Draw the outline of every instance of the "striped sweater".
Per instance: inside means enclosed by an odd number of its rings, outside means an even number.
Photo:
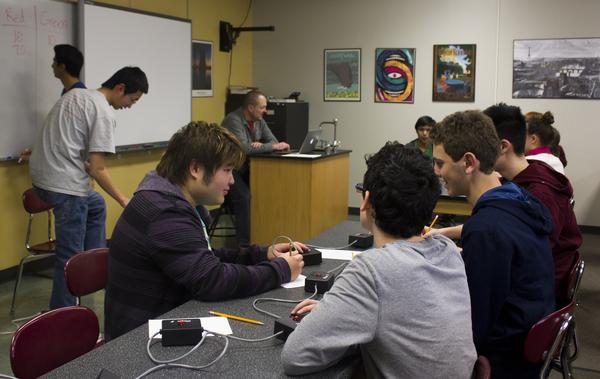
[[[198,214],[184,197],[180,189],[152,171],[143,180],[119,219],[113,232],[110,247],[108,277],[105,300],[105,334],[107,340],[115,338],[176,307],[191,299],[214,301],[253,295],[270,290],[290,280],[290,268],[282,257],[269,262],[266,256],[266,248],[251,246],[238,249],[209,249],[199,216],[208,221],[208,212],[201,206]]]

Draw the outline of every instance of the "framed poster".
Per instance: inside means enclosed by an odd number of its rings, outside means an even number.
[[[600,99],[600,38],[564,38],[562,39],[548,39],[514,40],[513,45],[513,77],[512,98]]]
[[[433,77],[433,93],[432,100],[440,102],[474,102],[475,96],[476,48],[475,44],[449,44],[445,45],[434,45],[433,60],[434,58]]]
[[[213,43],[208,41],[192,40],[192,97],[209,97],[213,96],[212,64],[213,48]]]
[[[375,97],[374,101],[377,103],[414,103],[415,74],[415,55],[416,49],[412,48],[375,48]]]
[[[361,77],[360,73],[361,67],[361,49],[324,49],[324,101],[361,101],[361,84],[360,86]]]

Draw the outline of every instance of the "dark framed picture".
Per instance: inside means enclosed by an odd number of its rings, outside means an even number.
[[[412,48],[375,48],[375,76],[374,101],[377,103],[414,103],[415,75],[415,61],[416,49]]]
[[[324,101],[361,101],[361,49],[324,49]]]
[[[192,40],[192,97],[209,97],[213,96],[212,61],[213,53],[213,43],[209,41]]]
[[[434,45],[433,57],[434,61],[433,74],[433,93],[432,100],[439,102],[474,102],[475,96],[476,51],[476,44],[447,44],[445,45]]]
[[[559,39],[545,39],[513,40],[513,75],[512,98],[588,99],[600,99],[600,38],[563,38]]]

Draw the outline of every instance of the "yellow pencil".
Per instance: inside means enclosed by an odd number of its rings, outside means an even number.
[[[425,233],[429,233],[432,229],[438,218],[438,217],[437,213],[436,215],[432,222],[428,228],[427,232]]]
[[[259,325],[264,325],[264,323],[260,321],[255,320],[242,317],[238,316],[231,315],[223,313],[211,311],[209,311],[209,314],[216,316],[225,317],[229,319],[231,319]]]

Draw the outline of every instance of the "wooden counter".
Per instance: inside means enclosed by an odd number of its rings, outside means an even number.
[[[349,151],[342,151],[312,159],[285,157],[273,154],[250,156],[251,224],[251,243],[270,244],[278,235],[286,235],[294,240],[305,241],[348,218]]]

